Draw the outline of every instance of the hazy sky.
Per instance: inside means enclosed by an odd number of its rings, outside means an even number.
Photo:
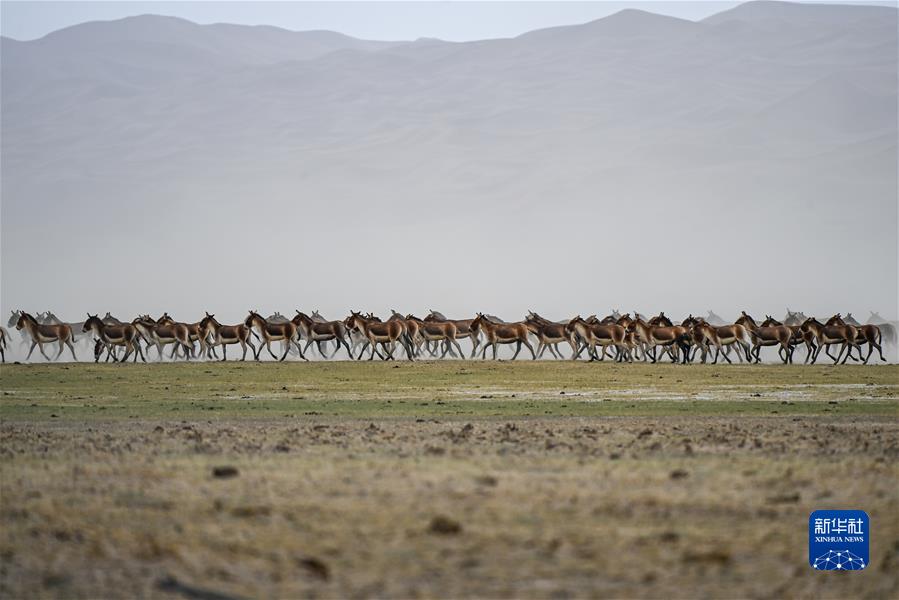
[[[293,30],[327,29],[366,39],[399,40],[433,37],[454,41],[514,36],[534,29],[590,21],[629,7],[695,20],[735,6],[738,2],[707,1],[597,2],[367,2],[224,2],[218,1],[178,2],[115,1],[93,2],[67,1],[3,1],[0,5],[2,35],[21,40],[35,39],[60,28],[91,20],[108,20],[149,13],[182,17],[203,24],[221,22],[247,24],[269,24]]]

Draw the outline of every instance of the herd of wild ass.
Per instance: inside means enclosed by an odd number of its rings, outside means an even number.
[[[395,312],[385,321],[370,313],[353,312],[343,320],[328,321],[316,311],[309,315],[299,311],[291,320],[278,313],[265,317],[252,310],[241,324],[223,326],[210,312],[195,323],[177,322],[166,313],[156,319],[144,314],[126,323],[107,313],[104,318],[88,314],[86,321],[66,324],[49,311],[36,315],[14,310],[7,324],[20,332],[23,344],[31,343],[26,361],[37,347],[47,360],[44,345],[59,346],[54,361],[68,348],[76,361],[75,344],[83,340],[92,345],[95,360],[125,361],[131,356],[145,360],[152,346],[163,360],[165,346],[173,346],[168,358],[220,358],[226,361],[228,345],[240,345],[244,361],[249,347],[257,361],[264,347],[273,358],[284,361],[290,351],[304,361],[313,342],[322,358],[332,358],[343,348],[349,358],[394,360],[398,347],[408,360],[424,357],[465,357],[459,339],[471,340],[470,358],[486,358],[488,349],[496,360],[498,345],[515,344],[514,360],[525,346],[535,360],[548,350],[554,358],[564,358],[559,344],[569,346],[571,359],[603,360],[608,356],[617,361],[656,361],[666,357],[674,362],[731,360],[732,351],[739,361],[760,362],[762,347],[775,347],[782,362],[792,362],[795,348],[805,347],[805,363],[815,363],[822,349],[835,363],[849,359],[867,363],[875,349],[884,362],[882,343],[896,345],[896,327],[873,313],[866,325],[839,313],[824,321],[788,310],[783,322],[768,316],[759,323],[745,311],[730,325],[710,311],[706,318],[689,316],[676,325],[662,312],[650,319],[638,313],[620,314],[617,310],[605,318],[576,316],[566,321],[550,321],[531,311],[523,321],[511,322],[480,313],[469,319],[449,319],[435,310],[423,318]],[[0,353],[4,362],[9,334],[0,326]],[[833,346],[840,346],[836,357],[830,351]]]

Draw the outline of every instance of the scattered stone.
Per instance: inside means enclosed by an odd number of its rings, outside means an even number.
[[[315,557],[306,557],[297,560],[297,565],[305,569],[308,574],[320,580],[325,581],[329,580],[330,576],[330,569],[326,563]]]
[[[235,600],[240,597],[233,596],[210,590],[185,584],[180,582],[174,577],[169,575],[157,581],[156,586],[158,590],[175,594],[179,594],[184,597],[194,600]]]
[[[660,536],[660,541],[667,543],[675,543],[680,539],[680,535],[676,532],[672,531],[664,531]]]
[[[246,518],[260,516],[267,516],[271,514],[271,508],[267,506],[241,506],[239,507],[235,507],[231,512],[232,515],[236,517]]]
[[[64,574],[59,574],[52,573],[44,575],[43,579],[43,585],[46,587],[59,587],[68,585],[71,581],[71,577]]]
[[[772,504],[795,503],[800,500],[800,495],[797,491],[793,493],[789,493],[776,495],[771,497],[767,498],[767,502]]]
[[[731,563],[732,557],[730,553],[719,549],[702,552],[697,552],[689,551],[684,554],[682,558],[683,562],[694,563],[700,563],[726,565]]]
[[[428,530],[431,533],[442,535],[456,535],[462,532],[462,527],[460,523],[443,515],[437,515],[431,521]]]
[[[219,466],[213,468],[212,473],[213,477],[220,478],[232,478],[238,476],[239,472],[237,468],[233,466]]]

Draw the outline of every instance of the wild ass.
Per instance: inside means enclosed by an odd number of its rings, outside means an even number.
[[[702,362],[706,363],[706,352],[715,345],[715,356],[712,364],[716,364],[719,356],[723,356],[728,363],[732,362],[729,358],[730,347],[735,345],[741,349],[743,353],[737,352],[737,356],[742,361],[742,356],[746,357],[747,362],[752,362],[751,352],[752,338],[748,330],[743,325],[728,325],[714,326],[700,318],[690,316],[681,324],[692,327],[691,334],[698,347],[702,349]]]
[[[604,360],[606,347],[611,346],[615,347],[617,351],[615,360],[620,362],[626,360],[630,363],[633,359],[630,349],[627,345],[627,329],[616,323],[602,323],[594,316],[594,322],[589,322],[578,315],[569,321],[565,328],[569,334],[576,335],[583,341],[583,345],[571,358],[575,361],[586,348],[591,360]],[[603,348],[602,356],[598,355],[596,349],[597,345]]]
[[[578,348],[574,333],[565,328],[569,321],[561,322],[553,322],[532,311],[528,311],[525,323],[538,340],[537,357],[542,357],[547,348],[555,358],[562,359],[561,353],[558,349],[558,343],[567,342],[571,348],[573,357],[577,352]]]
[[[783,325],[760,327],[751,316],[744,311],[741,311],[741,315],[737,320],[735,324],[742,325],[748,329],[754,340],[753,353],[756,363],[760,362],[760,353],[761,347],[770,346],[779,346],[778,352],[784,364],[792,361],[791,346],[792,332],[790,328]]]
[[[223,355],[220,361],[225,361],[227,357],[227,346],[233,344],[240,344],[242,349],[242,356],[241,361],[245,361],[248,345],[253,353],[253,357],[258,360],[258,353],[256,348],[250,340],[250,336],[255,335],[248,326],[242,323],[235,325],[222,325],[215,319],[215,315],[206,312],[204,317],[198,324],[200,335],[205,339],[211,339],[210,347],[222,346]]]
[[[635,332],[637,343],[641,344],[644,352],[648,354],[650,359],[653,363],[657,362],[656,348],[660,347],[669,352],[672,358],[672,362],[678,362],[678,350],[684,354],[682,362],[686,362],[690,350],[689,341],[686,335],[687,331],[686,327],[663,324],[672,322],[660,312],[660,315],[652,318],[648,324],[643,318],[634,318],[628,327],[628,331]]]
[[[474,358],[480,343],[480,338],[477,331],[472,331],[471,326],[474,319],[448,319],[441,312],[430,310],[428,315],[422,320],[426,322],[452,322],[456,328],[456,339],[470,338],[472,345],[472,350],[469,358]]]
[[[39,324],[33,316],[25,312],[21,312],[16,323],[16,329],[26,331],[32,339],[32,345],[25,360],[29,360],[36,345],[47,360],[51,360],[43,350],[43,344],[57,342],[59,346],[58,354],[52,360],[57,360],[63,352],[64,347],[68,346],[72,354],[73,360],[77,360],[73,344],[74,335],[71,328],[68,324]]]
[[[158,353],[159,360],[164,360],[163,347],[170,344],[185,350],[185,360],[189,360],[194,354],[194,347],[190,340],[190,335],[186,325],[179,323],[161,324],[147,315],[142,315],[134,319],[131,323],[146,340],[155,345]],[[172,356],[176,355],[173,350]]]
[[[425,321],[409,314],[407,320],[416,324],[418,332],[425,344],[435,343],[439,348],[440,343],[443,342],[444,350],[440,358],[444,358],[448,352],[452,352],[452,346],[456,349],[460,358],[464,358],[464,354],[457,340],[458,332],[456,324],[451,321]]]
[[[303,312],[296,310],[296,315],[292,320],[297,327],[301,337],[307,340],[303,352],[307,351],[310,345],[315,342],[322,357],[331,358],[338,352],[341,346],[345,348],[350,358],[355,358],[346,339],[347,333],[345,325],[340,321],[328,321],[322,322],[314,320]],[[336,340],[337,346],[331,356],[327,356],[323,348],[323,342]]]
[[[484,332],[485,342],[482,350],[481,359],[486,358],[486,350],[492,346],[493,350],[493,360],[497,360],[498,344],[516,344],[516,350],[512,358],[514,361],[520,352],[522,345],[526,346],[532,354],[532,359],[536,359],[536,352],[528,339],[529,329],[525,323],[509,323],[499,324],[495,323],[482,313],[478,313],[470,326],[471,332]]]
[[[5,351],[8,346],[8,338],[9,336],[6,329],[0,326],[0,361],[5,362]]]
[[[274,359],[282,361],[286,358],[288,351],[292,345],[296,348],[301,359],[307,360],[299,343],[297,326],[291,321],[273,323],[264,318],[256,311],[250,310],[248,315],[243,324],[250,329],[257,328],[261,341]],[[282,342],[284,350],[280,358],[275,355],[271,348],[271,342],[278,341]],[[262,348],[256,355],[257,361]]]
[[[134,353],[136,359],[139,355],[144,363],[146,359],[139,343],[139,334],[137,328],[131,324],[117,325],[107,325],[96,315],[87,314],[88,318],[83,325],[83,332],[87,333],[91,332],[107,347],[108,355],[112,355],[113,361],[117,361],[116,357],[109,349],[115,346],[122,346],[126,349],[121,362],[126,362],[129,356]],[[95,351],[95,360],[99,358]]]
[[[177,323],[183,325],[187,328],[191,345],[195,342],[199,343],[200,354],[203,354],[208,359],[213,357],[218,358],[215,349],[209,343],[209,338],[205,335],[201,335],[200,328],[200,322],[188,323],[181,323]],[[172,325],[177,322],[166,312],[156,322],[160,325]],[[173,357],[178,348],[177,345],[173,350]]]
[[[814,334],[808,331],[802,331],[801,323],[786,324],[778,321],[769,315],[766,315],[766,318],[761,325],[761,327],[768,327],[785,326],[789,328],[791,332],[790,347],[791,363],[792,361],[792,355],[796,348],[801,344],[805,343],[807,352],[804,363],[808,363],[810,359],[816,352],[815,338]],[[802,313],[790,313],[794,320]]]
[[[847,315],[846,319],[841,318],[840,314],[838,313],[825,323],[825,327],[832,326],[848,325],[854,327],[856,331],[856,342],[860,345],[868,344],[868,352],[867,356],[863,358],[864,364],[867,364],[874,349],[877,348],[881,361],[886,362],[882,349],[882,334],[880,329],[877,325],[869,324],[849,323],[847,319],[851,318],[851,313]],[[859,359],[863,359],[860,353]]]
[[[372,350],[369,360],[373,360],[375,353],[384,360],[394,360],[393,352],[398,341],[405,349],[408,360],[414,360],[413,347],[404,322],[396,319],[385,322],[374,320],[373,315],[365,317],[359,312],[352,311],[344,322],[345,326],[350,330],[358,330],[367,338]],[[377,347],[379,343],[385,351],[387,356],[381,354]],[[361,350],[358,358],[361,358]]]
[[[813,333],[818,344],[818,348],[811,362],[815,363],[822,348],[830,358],[834,359],[834,364],[838,363],[844,351],[848,351],[843,361],[843,365],[849,357],[848,349],[855,348],[861,357],[861,351],[856,340],[857,332],[854,327],[847,325],[824,325],[813,317],[809,317],[802,325],[802,331]],[[830,345],[841,344],[840,353],[835,358],[829,351]]]

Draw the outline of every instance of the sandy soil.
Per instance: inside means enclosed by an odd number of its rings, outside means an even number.
[[[4,597],[465,597],[845,597],[888,598],[899,588],[899,420],[889,416],[774,416],[764,417],[590,417],[441,419],[296,417],[291,419],[97,420],[5,421],[0,428],[0,476],[3,484],[0,538],[0,591]],[[862,508],[872,520],[872,566],[852,575],[815,572],[807,564],[807,521],[810,511],[822,508]]]

